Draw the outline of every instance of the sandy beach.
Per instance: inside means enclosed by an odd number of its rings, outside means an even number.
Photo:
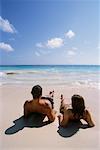
[[[99,0],[1,0],[0,3],[0,73],[0,150],[100,150],[100,36],[99,19],[100,5]],[[53,118],[49,112],[47,114],[50,119],[48,120],[47,116],[35,112],[31,114],[27,119],[23,115],[30,111],[23,110],[23,106],[31,108],[28,104],[24,105],[25,101],[33,99],[31,92],[33,86],[40,85],[43,90],[42,96],[48,96],[50,92],[54,90],[54,108],[57,112],[54,122],[50,123]],[[82,96],[85,101],[85,107],[90,113],[94,124],[87,125],[84,120],[78,121],[79,117],[84,117],[88,112],[86,111],[82,113],[81,109],[72,109],[72,115],[67,111],[70,115],[68,119],[68,125],[65,129],[59,126],[60,118],[60,114],[59,110],[61,102],[61,94],[63,94],[67,106],[71,106],[71,97],[75,94]],[[47,109],[43,110],[41,106],[37,109],[42,109],[44,114]],[[67,117],[64,116],[66,120],[62,125],[67,122]],[[37,110],[34,106],[34,111]]]
[[[51,149],[54,150],[74,150],[74,149],[78,150],[82,149],[83,150],[99,150],[100,148],[100,105],[99,98],[100,100],[99,90],[95,88],[81,87],[68,87],[64,85],[60,86],[44,86],[43,89],[43,95],[47,95],[49,91],[53,89],[55,92],[54,100],[55,102],[55,109],[57,110],[57,114],[59,113],[60,95],[60,94],[64,94],[67,103],[70,103],[70,99],[73,94],[79,94],[83,96],[85,100],[86,108],[91,112],[92,116],[93,119],[95,123],[95,127],[91,128],[82,129],[82,128],[79,129],[76,124],[65,129],[59,127],[57,116],[56,119],[53,123],[49,124],[44,124],[36,126],[32,120],[32,117],[27,124],[23,120],[23,105],[26,100],[32,99],[32,97],[30,93],[32,87],[31,85],[25,86],[27,85],[4,85],[0,87],[0,130],[1,134],[0,139],[0,149],[3,150],[43,150]]]

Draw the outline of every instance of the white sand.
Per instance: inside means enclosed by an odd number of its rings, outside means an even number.
[[[24,127],[24,123],[23,125],[20,118],[23,114],[23,105],[26,100],[31,99],[32,99],[32,97],[30,93],[32,87],[30,86],[9,86],[3,85],[5,86],[0,87],[0,150],[53,150],[81,150],[79,149],[86,150],[99,150],[100,148],[100,121],[99,123],[100,117],[100,102],[99,90],[94,88],[80,87],[73,88],[64,86],[53,86],[43,87],[43,95],[47,95],[50,89],[51,90],[55,90],[55,108],[58,112],[59,108],[60,100],[60,94],[64,94],[64,96],[67,100],[68,104],[70,101],[70,99],[73,94],[79,94],[83,96],[85,100],[86,106],[89,110],[91,113],[96,126],[92,128],[82,129],[77,130],[77,128],[69,129],[71,128],[65,129],[63,129],[59,130],[60,134],[56,131],[58,131],[58,121],[56,117],[56,120],[52,123],[38,128],[34,127],[32,128],[28,127]],[[20,119],[16,121],[16,125],[14,125],[13,121],[17,119]]]

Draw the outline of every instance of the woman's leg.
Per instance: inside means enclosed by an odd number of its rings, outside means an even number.
[[[60,110],[59,109],[60,113],[62,113],[63,114],[65,109],[67,108],[67,105],[64,101],[63,95],[61,93],[61,97],[60,100],[61,98]]]

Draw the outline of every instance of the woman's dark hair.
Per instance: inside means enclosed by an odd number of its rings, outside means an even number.
[[[83,97],[79,95],[73,95],[71,99],[72,101],[72,107],[74,115],[78,114],[79,117],[82,116],[85,108],[85,103]]]
[[[42,97],[42,90],[41,86],[37,85],[33,87],[31,93],[34,99],[36,99],[40,97],[41,95]]]

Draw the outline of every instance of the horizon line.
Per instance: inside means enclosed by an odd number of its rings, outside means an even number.
[[[89,65],[87,66],[100,66],[100,64],[5,64],[1,65],[0,63],[0,66],[50,66],[48,65],[56,66],[54,65],[58,66],[65,65],[65,66],[69,65],[70,66],[74,65],[79,66],[84,65],[85,66]]]

